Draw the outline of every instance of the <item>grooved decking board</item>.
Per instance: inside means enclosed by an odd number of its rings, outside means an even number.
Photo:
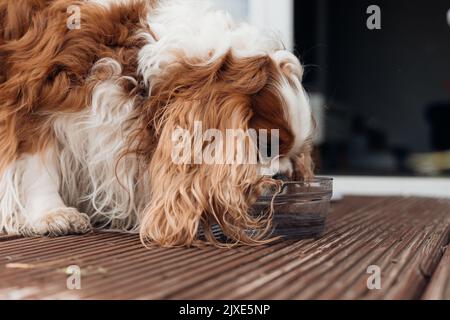
[[[332,211],[327,222],[327,231],[321,239],[296,241],[282,241],[268,246],[221,249],[206,246],[201,248],[145,249],[141,244],[137,235],[96,232],[81,236],[70,236],[52,239],[42,238],[20,238],[0,235],[0,298],[50,299],[267,299],[408,299],[424,297],[425,289],[433,296],[438,289],[448,294],[448,283],[449,249],[445,258],[441,260],[444,247],[448,244],[450,229],[450,200],[415,198],[348,197],[332,206]],[[81,290],[68,290],[66,286],[66,267],[76,264],[82,268]],[[381,290],[371,290],[367,289],[367,267],[375,264],[381,269]],[[446,278],[447,287],[438,286]]]
[[[433,275],[431,280],[423,297],[423,299],[430,300],[450,300],[450,246],[448,246],[445,252],[443,257],[440,262],[438,267]]]

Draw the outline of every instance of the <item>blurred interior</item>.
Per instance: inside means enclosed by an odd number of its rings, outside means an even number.
[[[366,11],[373,1],[357,0],[348,0],[344,3],[330,0],[214,0],[218,5],[229,10],[240,20],[246,20],[265,28],[275,28],[280,32],[288,48],[294,49],[304,63],[306,72],[304,84],[311,97],[311,101],[319,126],[316,142],[315,157],[319,173],[325,175],[368,176],[433,176],[448,177],[450,173],[450,23],[448,19],[450,4],[447,0],[420,1],[392,0],[378,0],[376,4],[381,8],[381,30],[369,30],[365,24],[369,16]]]

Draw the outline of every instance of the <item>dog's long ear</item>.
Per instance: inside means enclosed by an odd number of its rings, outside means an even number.
[[[257,148],[249,136],[244,143],[236,142],[231,154],[219,140],[212,142],[207,148],[202,142],[197,150],[195,146],[198,141],[194,133],[196,110],[205,110],[199,106],[202,102],[198,101],[185,102],[171,106],[170,115],[166,119],[149,167],[151,180],[150,204],[145,210],[141,223],[141,236],[145,243],[152,242],[165,246],[187,245],[196,244],[199,230],[203,230],[206,238],[209,242],[218,243],[211,229],[214,224],[218,224],[229,239],[250,245],[264,242],[263,239],[270,227],[270,217],[256,218],[250,215],[250,208],[265,183],[271,183],[271,180],[260,176],[256,163],[246,162],[227,163],[232,157],[235,161],[239,154],[244,154],[251,148]],[[250,115],[246,106],[239,107],[239,102],[235,100],[232,114],[226,114],[230,108],[225,108],[213,115],[213,112],[203,118],[202,131],[213,128],[210,121],[217,117],[223,119],[231,119],[236,124],[247,124]],[[183,148],[187,153],[181,155],[182,161],[174,155],[174,144],[181,143],[188,148]],[[218,162],[198,164],[198,160],[204,161],[207,153],[214,157],[222,152],[228,154],[217,158]],[[184,128],[188,134],[182,140],[174,139],[175,128]],[[226,122],[222,121],[217,131],[224,138]],[[247,126],[241,126],[237,129],[247,130]],[[232,124],[228,127],[233,130]]]
[[[153,127],[158,140],[150,161],[149,174],[151,180],[150,201],[141,218],[141,237],[144,243],[155,243],[165,246],[188,245],[196,244],[199,230],[203,230],[207,241],[218,244],[218,240],[213,236],[212,226],[217,223],[231,242],[250,245],[265,243],[270,228],[271,216],[255,217],[250,214],[250,208],[265,185],[275,183],[272,179],[261,176],[258,164],[250,158],[257,153],[257,144],[248,133],[254,116],[252,97],[264,87],[268,80],[267,59],[261,58],[239,62],[229,56],[214,64],[200,68],[190,64],[180,66],[167,77],[154,85],[154,96],[149,102],[163,101],[162,105],[149,108],[158,111],[156,116],[157,122]],[[198,129],[204,133],[210,129],[224,139],[229,129],[244,133],[244,138],[235,140],[230,149],[230,140],[226,139],[226,145],[214,136],[207,142],[198,139]],[[188,147],[182,149],[181,156],[174,157],[174,146],[181,144]],[[178,129],[188,134],[182,135],[174,134]],[[211,162],[205,159],[209,156],[215,159]],[[244,161],[240,158],[244,154]]]

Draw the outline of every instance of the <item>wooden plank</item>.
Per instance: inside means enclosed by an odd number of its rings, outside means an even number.
[[[20,236],[16,235],[12,235],[0,234],[0,242],[20,238]]]
[[[427,287],[425,293],[422,298],[425,300],[450,300],[450,246],[447,246],[444,255],[430,282]]]
[[[52,239],[44,238],[0,238],[0,298],[130,299],[327,299],[331,298],[346,299],[409,299],[421,296],[442,255],[442,248],[447,244],[450,226],[450,200],[392,197],[349,197],[332,205],[332,212],[327,222],[327,229],[323,238],[297,241],[281,241],[272,245],[257,247],[241,247],[229,250],[206,246],[199,248],[155,248],[147,249],[142,246],[137,235],[106,232],[96,232],[81,236],[70,236]],[[70,264],[82,267],[81,290],[68,290],[66,286],[67,268]],[[367,267],[372,264],[380,266],[382,273],[382,290],[369,290],[366,284],[368,276]],[[438,267],[437,283],[449,269],[440,270],[445,267]]]

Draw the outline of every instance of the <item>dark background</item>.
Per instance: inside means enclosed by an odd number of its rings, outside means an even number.
[[[421,175],[421,171],[408,166],[408,159],[415,154],[450,150],[450,27],[445,19],[450,6],[449,0],[416,1],[396,0],[367,1],[360,0],[295,0],[295,33],[296,51],[305,65],[306,75],[303,83],[310,93],[323,95],[326,104],[325,141],[319,145],[317,155],[321,173]],[[381,8],[382,30],[370,30],[365,26],[369,15],[365,11],[373,3]],[[448,174],[448,170],[441,170],[439,174]]]

